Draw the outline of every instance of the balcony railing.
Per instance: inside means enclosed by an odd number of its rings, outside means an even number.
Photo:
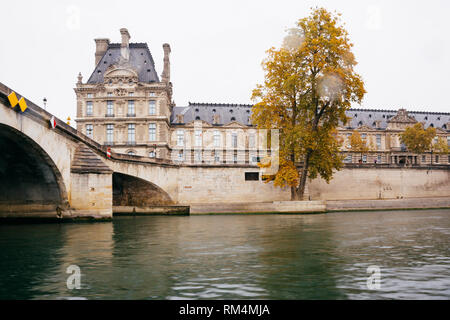
[[[112,141],[108,141],[104,142],[104,145],[107,146],[113,146],[114,144],[114,142]]]
[[[136,117],[136,114],[134,113],[127,113],[127,117]]]
[[[127,141],[126,144],[129,145],[136,145],[136,141]]]
[[[113,114],[105,114],[105,117],[115,117],[115,115]]]

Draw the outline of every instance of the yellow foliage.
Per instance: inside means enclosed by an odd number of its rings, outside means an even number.
[[[276,186],[290,186],[303,190],[306,177],[313,179],[319,175],[327,181],[332,178],[333,170],[339,170],[342,166],[342,158],[339,152],[341,142],[335,131],[339,122],[346,123],[348,119],[345,113],[354,102],[360,103],[365,93],[364,84],[361,78],[353,69],[357,63],[351,49],[352,45],[348,38],[348,34],[341,23],[339,14],[333,14],[322,8],[313,8],[310,16],[299,20],[295,28],[290,29],[281,49],[272,48],[267,51],[267,56],[262,65],[265,73],[264,83],[256,86],[252,93],[252,98],[255,102],[251,120],[259,128],[278,128],[280,132],[280,151],[279,170],[273,179]],[[301,170],[297,168],[296,163],[301,165]]]
[[[430,150],[432,141],[436,134],[436,128],[430,127],[425,130],[423,127],[422,123],[416,123],[414,126],[406,128],[404,132],[400,136],[401,140],[411,152],[418,153],[422,153]]]

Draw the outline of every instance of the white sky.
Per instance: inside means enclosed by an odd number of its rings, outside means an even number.
[[[357,69],[364,79],[367,92],[361,107],[380,109],[396,109],[403,107],[409,110],[450,112],[450,104],[447,98],[450,91],[450,28],[449,24],[450,0],[408,1],[363,1],[359,0],[309,1],[264,0],[252,1],[241,0],[207,1],[152,1],[111,0],[107,1],[15,1],[2,3],[0,58],[0,81],[41,106],[43,97],[48,99],[47,110],[63,119],[75,116],[76,100],[73,89],[80,71],[83,75],[83,81],[87,80],[94,68],[95,38],[108,37],[113,42],[120,42],[119,28],[126,27],[131,35],[131,42],[147,42],[156,64],[157,74],[161,75],[163,57],[162,44],[166,42],[171,45],[171,78],[174,88],[174,101],[180,106],[193,102],[250,103],[251,90],[264,79],[261,64],[267,49],[280,46],[288,28],[293,27],[297,20],[308,15],[310,7],[317,5],[340,12],[354,46],[354,52],[359,63]]]

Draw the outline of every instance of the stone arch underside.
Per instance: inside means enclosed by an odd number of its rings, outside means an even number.
[[[21,216],[34,212],[41,211],[52,212],[58,216],[60,209],[68,208],[67,192],[61,174],[53,161],[43,149],[35,142],[30,138],[19,131],[7,125],[0,124],[0,214],[9,216],[19,212]]]
[[[115,172],[113,174],[113,206],[123,206],[146,207],[150,207],[168,205],[174,204],[173,200],[170,197],[165,191],[156,185],[150,182],[137,177]]]

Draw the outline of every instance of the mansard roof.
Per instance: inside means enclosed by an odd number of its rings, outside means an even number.
[[[397,110],[363,109],[355,108],[346,112],[347,116],[351,118],[348,128],[354,129],[363,126],[365,126],[376,129],[376,122],[379,121],[379,129],[386,129],[389,122],[405,119],[412,123],[414,118],[418,122],[423,122],[426,128],[430,126],[450,131],[450,127],[447,127],[450,122],[450,113],[434,112],[408,111],[406,116],[400,111],[404,109]],[[244,125],[251,125],[250,119],[252,105],[248,104],[207,103],[191,103],[190,101],[188,106],[175,106],[172,111],[171,120],[171,124],[178,124],[177,115],[183,115],[183,123],[188,123],[195,120],[202,120],[212,124],[214,115],[219,115],[218,123],[214,125],[225,125],[233,121],[239,122]]]
[[[138,78],[139,82],[159,82],[159,78],[156,72],[154,61],[146,43],[129,43],[129,49],[130,53],[129,58],[129,62],[138,74]],[[121,55],[120,53],[121,43],[110,43],[107,50],[97,65],[87,82],[89,84],[103,83],[104,79],[104,75],[108,67],[113,64],[118,62]]]
[[[386,129],[390,121],[397,119],[398,110],[363,109],[351,109],[345,113],[351,118],[349,126],[351,128],[357,128],[364,125],[374,128],[376,127],[376,121],[380,121],[380,125],[379,128]],[[445,130],[450,130],[447,126],[450,121],[450,113],[446,113],[414,111],[408,111],[409,118],[413,118],[418,122],[423,122],[425,128],[432,126],[436,128],[442,128]]]
[[[249,118],[250,118],[252,105],[242,104],[212,103],[193,103],[189,102],[189,105],[185,107],[174,107],[172,112],[171,119],[171,124],[178,124],[177,115],[183,115],[183,123],[188,123],[197,120],[202,120],[212,124],[214,123],[214,115],[218,116],[218,121],[213,125],[225,125],[235,121],[244,125],[251,125]]]

